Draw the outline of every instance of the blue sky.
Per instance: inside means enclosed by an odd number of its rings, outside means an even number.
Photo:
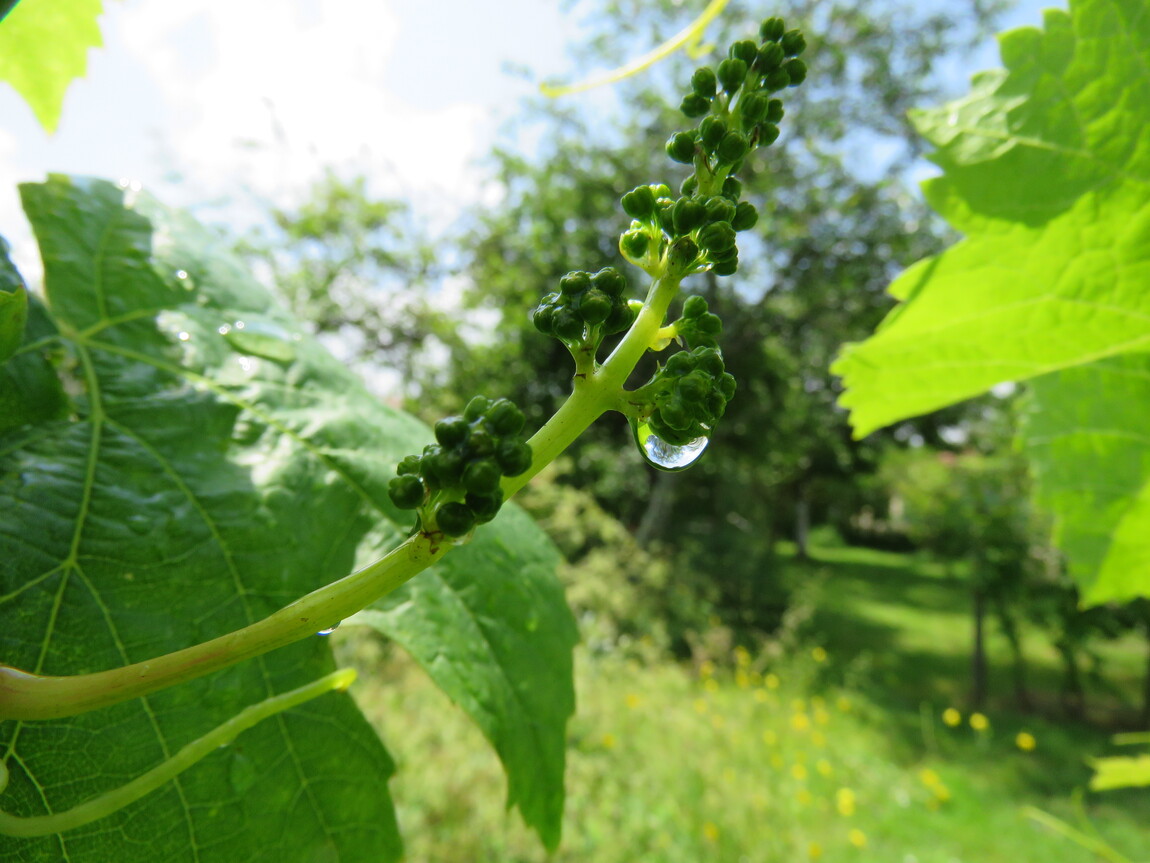
[[[35,256],[13,185],[55,171],[137,180],[168,202],[210,211],[211,205],[235,197],[289,203],[328,164],[370,172],[377,193],[418,198],[427,218],[444,220],[479,194],[481,175],[473,163],[487,151],[500,124],[532,89],[530,83],[503,71],[506,63],[529,67],[542,78],[563,78],[570,69],[564,46],[578,37],[579,6],[564,16],[557,4],[528,0],[464,0],[348,2],[344,0],[277,0],[279,13],[269,17],[267,0],[181,0],[129,0],[108,4],[102,23],[106,46],[91,53],[88,76],[70,89],[58,133],[48,137],[36,124],[29,110],[8,87],[0,87],[0,233],[14,242],[19,266],[35,272]],[[1022,0],[1008,19],[1009,26],[1041,24],[1040,8],[1062,4],[1048,0]],[[996,47],[990,42],[961,77],[997,63]]]

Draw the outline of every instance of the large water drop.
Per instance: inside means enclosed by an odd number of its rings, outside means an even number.
[[[679,471],[690,467],[702,454],[709,443],[709,438],[705,436],[699,437],[681,446],[668,443],[654,434],[647,423],[632,419],[630,422],[638,448],[646,461],[654,467],[666,471]]]

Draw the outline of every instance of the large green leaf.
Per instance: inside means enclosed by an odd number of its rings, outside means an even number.
[[[1021,381],[1128,352],[1150,351],[1150,135],[1150,6],[1140,0],[1072,0],[1069,13],[1047,10],[1043,30],[1024,28],[1000,36],[1004,69],[979,74],[967,98],[914,117],[920,130],[937,148],[931,157],[945,172],[923,186],[932,206],[967,237],[948,250],[909,268],[890,288],[900,303],[868,341],[846,346],[834,367],[847,388],[840,402],[852,410],[852,425],[860,436],[886,424],[960,401],[1006,381]],[[1085,530],[1070,523],[1090,510],[1084,499],[1059,512],[1067,537]],[[1055,376],[1045,386],[1042,404],[1060,404],[1076,396],[1058,392]],[[1129,579],[1130,590],[1150,591],[1150,567]],[[1088,587],[1099,556],[1083,558],[1076,567]],[[1082,459],[1056,467],[1070,477],[1094,468]],[[1097,476],[1098,486],[1127,484],[1129,477]],[[1135,434],[1146,425],[1147,413],[1125,430]],[[1066,493],[1048,497],[1068,506]]]
[[[72,81],[85,75],[89,50],[102,44],[98,21],[102,8],[102,0],[28,0],[19,4],[6,17],[0,14],[0,80],[7,81],[22,96],[46,131],[54,132],[59,122],[66,92]]]
[[[71,398],[66,419],[40,418],[0,434],[0,659],[42,673],[79,673],[136,661],[232,630],[345,573],[398,542],[410,517],[391,506],[385,487],[397,459],[431,439],[426,427],[372,399],[356,378],[312,339],[220,250],[213,234],[135,191],[103,182],[57,177],[22,191],[44,257],[46,294],[57,339],[31,343],[12,360],[52,361]],[[110,818],[61,837],[13,843],[18,860],[390,860],[399,857],[399,844],[386,782],[394,766],[347,696],[328,695],[254,728],[162,790]],[[0,750],[14,774],[3,808],[24,814],[61,810],[136,775],[251,702],[317,677],[332,668],[326,641],[318,637],[188,684],[62,722],[0,724]],[[506,672],[523,688],[556,687],[570,706],[571,619],[552,580],[553,553],[538,529],[513,517],[487,526],[504,558],[485,561],[480,542],[451,554],[476,566],[428,571],[393,601],[405,611],[414,652],[435,669],[425,645],[448,644],[469,663],[438,678]],[[485,670],[484,663],[507,663],[487,630],[521,626],[527,612],[558,623],[521,636],[518,645],[538,660]],[[555,797],[556,771],[507,761],[512,786]],[[568,709],[527,716],[551,746],[562,746]],[[439,609],[454,604],[483,615],[482,626],[459,632]],[[558,831],[558,812],[535,824],[548,837]],[[516,800],[531,819],[535,796]],[[522,603],[500,605],[510,592],[523,592]]]

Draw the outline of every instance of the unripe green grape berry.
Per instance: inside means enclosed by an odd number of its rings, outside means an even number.
[[[488,494],[495,490],[499,485],[501,477],[501,471],[495,461],[489,458],[485,458],[469,463],[462,475],[462,482],[465,489],[469,492],[480,494]]]
[[[671,195],[671,191],[668,185],[664,184],[652,184],[650,187],[657,201],[662,198],[669,198]]]
[[[686,318],[695,318],[708,313],[708,305],[706,301],[703,297],[697,295],[693,295],[688,297],[684,303],[682,316]]]
[[[526,418],[522,411],[510,400],[502,398],[497,399],[485,415],[484,422],[495,433],[502,436],[517,435],[524,427]]]
[[[758,217],[758,213],[755,207],[748,202],[744,201],[738,204],[735,209],[735,215],[731,222],[732,227],[737,232],[745,231],[753,227],[757,223]]]
[[[762,92],[756,92],[745,96],[741,101],[741,108],[744,119],[751,121],[752,126],[765,118],[769,109],[770,98]]]
[[[668,262],[671,267],[677,269],[687,269],[695,262],[699,254],[699,246],[689,237],[682,237],[674,242],[668,254]]]
[[[760,35],[763,41],[777,41],[784,35],[785,29],[785,23],[783,19],[778,17],[772,17],[763,21],[760,27]]]
[[[681,376],[687,374],[693,369],[695,364],[694,359],[688,351],[681,351],[668,358],[665,369],[668,374],[675,376]]]
[[[494,453],[498,442],[496,437],[488,430],[482,427],[475,427],[469,438],[467,452],[472,459],[487,457]]]
[[[442,487],[450,487],[458,485],[461,480],[464,469],[467,463],[463,457],[456,451],[444,451],[434,458],[432,465],[432,469]]]
[[[765,123],[760,128],[758,146],[763,147],[771,146],[778,138],[780,133],[779,127],[769,123]]]
[[[570,308],[561,308],[556,311],[553,320],[553,330],[555,335],[563,340],[572,342],[582,340],[584,333],[584,320]]]
[[[723,373],[718,381],[718,386],[725,399],[729,402],[735,393],[737,386],[735,377],[728,373]]]
[[[764,76],[764,88],[772,92],[782,90],[790,86],[791,81],[790,74],[786,69],[781,67],[771,71]]]
[[[491,405],[491,401],[483,396],[477,395],[470,400],[464,411],[463,418],[469,422],[473,422],[485,414],[489,409]]]
[[[611,313],[603,324],[603,331],[605,335],[611,335],[628,329],[634,321],[637,313],[629,304],[619,303],[613,307]]]
[[[728,222],[716,222],[705,227],[698,233],[698,241],[704,248],[712,252],[724,250],[735,247],[736,241],[735,231]]]
[[[715,348],[704,348],[693,352],[695,357],[697,368],[701,371],[713,377],[717,377],[723,374],[725,370],[725,366],[720,352]]]
[[[736,177],[731,176],[724,181],[721,192],[723,197],[737,203],[741,197],[743,188],[741,181]]]
[[[658,412],[663,423],[673,429],[680,430],[686,428],[692,424],[690,413],[681,401],[671,400],[659,407]]]
[[[493,492],[488,494],[478,494],[468,493],[465,498],[465,503],[475,516],[477,524],[483,524],[491,521],[497,514],[503,502],[503,495],[501,490],[497,489]]]
[[[580,296],[577,305],[577,312],[588,325],[597,325],[605,321],[612,309],[611,299],[602,291],[592,288]]]
[[[674,202],[667,198],[664,202],[661,203],[658,215],[658,222],[661,228],[668,234],[672,234],[674,229],[673,222],[673,210]]]
[[[792,29],[784,34],[780,41],[781,46],[785,54],[789,57],[796,57],[804,52],[806,46],[806,42],[802,32],[797,29]]]
[[[736,212],[734,204],[729,200],[721,196],[711,196],[706,203],[707,222],[714,222],[723,221],[730,222],[733,218]]]
[[[440,506],[436,514],[436,523],[440,530],[448,536],[457,537],[465,535],[475,526],[476,517],[469,507],[462,503],[451,501]]]
[[[510,446],[501,447],[496,456],[497,461],[504,474],[509,477],[518,476],[530,468],[532,461],[532,454],[530,446],[526,443],[517,443]]]
[[[590,286],[590,274],[582,271],[574,271],[566,274],[560,279],[560,290],[562,294],[569,296],[580,294]]]
[[[738,265],[737,254],[735,257],[729,260],[719,261],[714,263],[710,271],[716,275],[723,276],[733,275],[737,271]]]
[[[747,72],[747,65],[743,60],[736,58],[727,58],[718,65],[717,76],[725,91],[732,94],[738,90],[745,80]]]
[[[694,194],[698,186],[698,179],[693,173],[683,180],[679,187],[680,196],[684,196],[688,197]]]
[[[467,438],[470,431],[470,424],[462,416],[455,416],[442,419],[435,424],[434,429],[435,436],[438,443],[445,447],[454,447],[464,442]]]
[[[743,40],[734,43],[729,47],[728,54],[729,58],[741,59],[748,68],[755,61],[758,51],[758,46],[755,42],[748,40]]]
[[[760,48],[756,57],[755,66],[760,73],[765,74],[773,71],[779,68],[785,60],[785,54],[781,46],[775,42],[769,42]]]
[[[765,119],[768,123],[776,124],[780,122],[784,115],[784,107],[782,101],[778,98],[769,100],[768,109]]]
[[[686,117],[691,118],[701,117],[709,112],[710,108],[710,101],[706,98],[695,93],[690,93],[683,98],[680,105],[680,110]]]
[[[699,140],[703,147],[711,152],[727,132],[727,125],[725,121],[718,117],[710,116],[705,118],[700,124],[699,129]]]
[[[534,312],[532,318],[533,325],[544,335],[554,335],[554,320],[555,308],[551,305],[541,305]]]
[[[403,476],[406,475],[418,475],[421,461],[420,457],[416,455],[407,455],[397,464],[397,475]]]
[[[423,503],[425,496],[425,488],[421,480],[415,476],[409,474],[395,477],[390,480],[388,486],[388,495],[397,508],[408,510],[417,508]]]
[[[689,132],[678,132],[670,137],[666,145],[666,152],[672,160],[682,163],[689,164],[693,161],[695,153],[695,140]]]
[[[712,390],[705,396],[705,407],[708,424],[720,419],[724,415],[727,401],[719,391]]]
[[[716,148],[716,154],[721,161],[731,163],[738,161],[745,155],[749,147],[746,136],[736,131],[729,131],[722,139]]]
[[[626,277],[614,267],[605,267],[594,274],[591,279],[592,286],[611,297],[620,297],[626,289]]]
[[[620,242],[620,250],[625,257],[633,261],[640,260],[645,256],[650,244],[650,237],[644,231],[628,231],[621,235]]]
[[[643,221],[649,220],[656,210],[655,195],[649,186],[644,185],[636,188],[622,196],[621,203],[624,210],[630,217]]]
[[[807,73],[807,69],[806,65],[802,60],[796,59],[792,59],[785,64],[783,68],[788,72],[790,80],[790,86],[797,86],[805,80]]]
[[[681,235],[689,233],[702,225],[706,218],[706,209],[701,202],[693,198],[681,198],[675,204],[672,214],[675,233]]]
[[[711,384],[710,377],[701,370],[697,369],[680,379],[678,386],[678,391],[680,395],[686,402],[691,403],[698,401],[704,398],[709,390]]]
[[[691,80],[692,89],[695,94],[709,100],[717,93],[717,80],[714,71],[708,67],[704,66],[696,70],[693,74]]]

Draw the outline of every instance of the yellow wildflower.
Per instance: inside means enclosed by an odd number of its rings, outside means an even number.
[[[780,679],[775,673],[768,673],[764,678],[764,683],[768,689],[774,690],[778,688],[780,684]]]
[[[609,732],[603,734],[602,739],[601,737],[602,746],[607,749],[613,749],[616,744],[616,740],[613,734]]]
[[[805,713],[796,713],[791,718],[791,725],[794,730],[799,732],[806,731],[810,726],[810,721]]]
[[[822,663],[826,661],[828,657],[827,651],[822,646],[817,646],[811,650],[812,658],[818,663]]]
[[[856,828],[849,830],[848,837],[848,841],[855,847],[860,849],[866,846],[867,842],[867,838],[864,832]]]
[[[791,768],[791,775],[798,781],[805,781],[808,776],[807,768],[801,764],[794,764]]]
[[[720,687],[718,681],[711,676],[704,681],[704,689],[708,692],[714,692],[718,691]]]
[[[706,840],[713,843],[717,841],[719,837],[719,828],[713,823],[708,821],[703,824],[703,835]]]
[[[768,699],[768,694],[765,690],[761,689],[756,689],[754,692],[754,700],[758,703],[766,703]]]
[[[956,727],[961,723],[962,719],[961,713],[956,709],[951,707],[944,710],[942,716],[943,722],[950,727]]]
[[[1018,733],[1015,739],[1016,744],[1019,749],[1026,752],[1032,751],[1036,748],[1037,742],[1035,737],[1028,732],[1024,731]]]
[[[796,795],[797,802],[802,806],[809,806],[813,801],[813,794],[806,788],[802,788]]]
[[[703,714],[707,712],[709,708],[706,699],[699,698],[694,700],[693,705],[697,713]]]
[[[844,696],[840,696],[836,701],[836,706],[839,711],[845,713],[850,712],[853,706],[850,700]]]
[[[708,678],[713,676],[715,671],[715,666],[713,662],[709,660],[704,660],[699,667],[699,676],[703,678]]]
[[[825,759],[820,759],[815,766],[819,774],[825,777],[829,777],[832,773],[833,769],[829,761]]]
[[[932,787],[941,783],[941,780],[938,774],[933,770],[929,768],[923,768],[919,774],[920,780],[928,787]]]
[[[625,703],[628,708],[632,710],[637,709],[641,703],[639,696],[633,693],[627,693],[625,696]]]
[[[986,731],[989,727],[989,720],[984,714],[976,712],[971,714],[969,721],[970,727],[979,732]]]
[[[737,665],[741,667],[748,665],[750,663],[751,659],[749,652],[746,648],[740,645],[734,649],[734,654]]]
[[[838,789],[835,796],[836,808],[840,815],[847,817],[853,816],[856,808],[856,799],[853,790],[846,787]]]
[[[813,841],[809,843],[808,850],[808,858],[813,861],[821,858],[823,853],[821,845],[817,842]]]
[[[736,670],[735,679],[736,686],[741,689],[747,689],[750,685],[750,675],[743,669],[741,668]]]

